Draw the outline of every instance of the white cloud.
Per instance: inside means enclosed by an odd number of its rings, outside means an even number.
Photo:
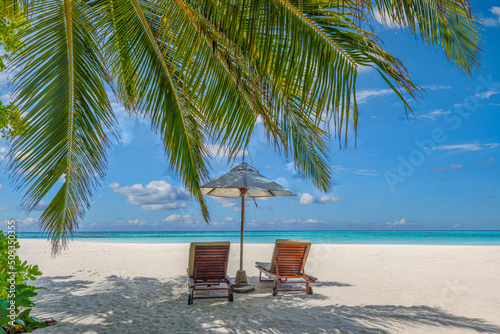
[[[125,226],[129,225],[138,226],[146,225],[148,223],[143,219],[126,219],[128,220],[121,221],[117,221],[112,224],[112,225]]]
[[[239,202],[236,198],[228,198],[212,196],[210,198],[214,201],[220,204],[221,204],[222,207],[232,207],[236,206]]]
[[[30,217],[23,220],[18,219],[14,219],[6,220],[0,223],[0,225],[6,225],[12,220],[16,222],[16,227],[23,226],[28,226],[32,225],[37,222],[37,219],[33,218],[34,217]]]
[[[357,102],[361,104],[361,103],[365,103],[370,99],[376,97],[389,95],[394,94],[394,90],[390,89],[361,89],[363,90],[358,90],[356,93]],[[444,85],[425,85],[427,86],[422,86],[422,88],[430,90],[452,89],[452,86]]]
[[[357,71],[358,75],[360,73],[369,73],[375,70],[374,69],[374,68],[370,66],[359,66],[357,67]]]
[[[485,164],[485,162],[476,161],[472,161],[472,163],[479,165],[493,165],[495,161],[496,160],[492,157],[490,157]]]
[[[131,117],[133,116],[127,112],[124,107],[123,104],[115,102],[111,102],[111,106],[112,108],[118,124],[117,126],[117,130],[119,134],[120,138],[120,142],[126,146],[130,144],[135,138],[134,129],[134,124],[135,120]]]
[[[375,10],[373,14],[375,21],[379,23],[380,24],[384,25],[384,27],[392,29],[396,29],[405,27],[405,26],[398,23],[390,18],[388,13],[386,11],[380,12],[379,10]]]
[[[248,225],[260,227],[264,227],[285,225],[310,225],[312,224],[321,225],[328,224],[324,221],[310,218],[308,219],[301,219],[281,218],[275,218],[271,220],[252,220],[246,223]]]
[[[355,174],[369,176],[378,176],[377,172],[376,170],[362,169],[353,168],[340,166],[341,165],[333,165],[332,168],[334,173],[343,174]]]
[[[341,202],[344,200],[343,199],[333,196],[328,196],[324,195],[318,199],[312,195],[308,193],[304,193],[301,197],[299,201],[299,203],[303,205],[307,205],[317,203],[325,204],[328,203],[336,203]]]
[[[202,221],[198,218],[190,215],[186,215],[172,214],[161,221],[166,222],[175,222],[178,224],[176,225],[186,226],[198,224]]]
[[[47,207],[48,206],[44,201],[40,201],[32,210],[37,211],[44,211]],[[19,205],[19,209],[23,209],[22,210],[26,209],[26,208],[28,204],[27,202],[22,202],[20,206]]]
[[[338,197],[332,196],[325,196],[327,195],[320,197],[319,200],[320,203],[336,203],[341,202],[344,200]]]
[[[440,145],[433,148],[435,150],[460,150],[475,151],[487,149],[492,149],[500,146],[500,143],[489,143],[485,144],[475,143],[465,143],[467,144],[447,145]]]
[[[188,191],[181,187],[176,187],[164,181],[151,181],[150,183],[144,186],[141,184],[135,184],[129,187],[120,187],[118,183],[114,183],[110,184],[110,188],[116,193],[123,195],[127,197],[127,202],[134,205],[141,205],[141,209],[146,210],[170,210],[187,207],[187,204],[178,201],[191,199]]]
[[[439,90],[448,89],[452,89],[453,87],[449,85],[425,85],[420,87],[424,88],[422,89],[433,90]]]
[[[141,206],[142,211],[143,210],[149,211],[160,210],[173,210],[187,207],[187,204],[180,202],[176,202],[161,204],[145,204]]]
[[[208,144],[207,143],[206,148],[208,151],[209,155],[215,158],[225,158],[229,157],[230,151],[230,150],[229,146],[225,145],[215,144]],[[238,158],[242,158],[243,156],[243,151],[239,150],[236,154],[237,159]]]
[[[453,164],[449,166],[444,166],[435,168],[431,171],[434,172],[441,172],[445,171],[454,170],[462,169],[463,167],[463,165],[459,164]]]
[[[435,109],[437,110],[433,110],[426,114],[420,115],[421,118],[426,118],[431,120],[435,120],[440,117],[447,114],[451,114],[453,112],[449,111],[445,111],[441,109]]]
[[[400,220],[395,220],[393,223],[389,222],[386,223],[387,226],[394,226],[398,227],[403,226],[409,226],[420,225],[420,224],[413,220],[409,220],[404,218]]]
[[[0,184],[0,189],[3,189],[4,188],[2,184]]]
[[[283,218],[279,221],[283,224],[288,224],[286,225],[293,224],[325,224],[327,223],[323,221],[310,218],[305,220],[303,219],[291,219]]]
[[[496,89],[492,89],[487,91],[475,94],[476,97],[483,99],[488,99],[492,96],[498,94],[500,94],[500,90]]]
[[[0,160],[1,160],[5,159],[5,155],[4,154],[8,152],[8,149],[5,147],[0,147]]]
[[[304,193],[301,197],[299,201],[300,204],[305,205],[316,203],[317,200],[316,199],[314,196],[308,193]]]
[[[282,186],[286,188],[290,187],[289,186],[289,183],[287,179],[284,177],[279,177],[273,180],[273,181]],[[265,198],[268,199],[270,198]]]
[[[500,26],[500,7],[496,7],[494,6],[489,9],[489,10],[495,17],[486,17],[481,19],[481,23],[485,26],[492,27]]]
[[[367,101],[367,100],[374,97],[383,96],[389,95],[394,93],[395,92],[391,89],[367,89],[363,90],[360,90],[356,92],[356,97],[359,104],[368,102]]]

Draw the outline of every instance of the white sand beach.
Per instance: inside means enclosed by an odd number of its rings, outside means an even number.
[[[272,283],[258,282],[258,272],[254,265],[254,261],[270,261],[273,245],[266,244],[249,244],[245,246],[245,269],[256,291],[250,294],[236,294],[232,303],[218,299],[197,300],[189,307],[186,274],[189,244],[145,244],[74,241],[69,244],[69,249],[53,260],[50,256],[50,245],[46,240],[22,239],[19,255],[30,263],[38,264],[44,275],[35,283],[48,289],[40,291],[33,314],[42,319],[56,318],[57,326],[35,331],[39,333],[326,333],[475,333],[479,332],[500,333],[500,246],[430,246],[408,245],[323,245],[313,244],[305,272],[320,278],[314,286],[314,294],[282,293],[275,297],[271,295]],[[238,244],[232,244],[229,271],[233,278],[239,262]]]

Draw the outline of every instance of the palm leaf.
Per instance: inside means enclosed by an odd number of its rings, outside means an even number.
[[[205,140],[200,127],[193,114],[188,111],[190,106],[185,94],[175,81],[172,75],[174,70],[166,60],[155,35],[148,22],[145,10],[149,4],[142,1],[133,0],[127,1],[108,0],[93,2],[94,9],[102,9],[97,15],[102,19],[98,21],[102,24],[100,33],[106,36],[110,36],[105,45],[106,53],[111,60],[111,75],[117,83],[120,97],[127,96],[129,106],[133,105],[136,110],[151,120],[153,129],[161,135],[169,161],[171,167],[180,174],[186,186],[201,204],[203,216],[208,220],[209,216],[204,199],[199,188],[200,183],[208,177],[207,164],[204,158],[206,154]]]
[[[14,94],[17,98],[15,102],[26,115],[27,131],[13,142],[9,167],[13,180],[17,181],[19,188],[26,188],[25,202],[28,210],[33,209],[51,189],[55,189],[55,195],[39,220],[40,225],[52,240],[54,253],[66,245],[69,234],[77,228],[79,220],[90,205],[93,190],[105,175],[106,153],[109,143],[108,133],[113,132],[115,122],[103,83],[104,72],[100,59],[97,39],[88,20],[89,12],[83,1],[40,1],[30,14],[30,25],[23,33],[25,51],[14,59],[13,66],[22,69],[16,77]]]

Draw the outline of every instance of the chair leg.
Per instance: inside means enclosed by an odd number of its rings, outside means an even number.
[[[262,282],[262,271],[259,271],[259,282]]]
[[[309,288],[310,290],[309,286],[309,282],[306,282],[306,294],[309,294]]]

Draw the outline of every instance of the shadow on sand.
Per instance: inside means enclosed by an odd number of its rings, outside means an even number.
[[[128,278],[110,276],[101,281],[79,280],[71,276],[54,277],[42,277],[37,283],[48,288],[39,292],[34,314],[43,319],[53,317],[60,322],[56,326],[36,331],[42,333],[226,333],[355,333],[386,333],[403,332],[423,326],[435,326],[433,331],[464,330],[493,333],[500,333],[500,327],[481,320],[453,315],[436,308],[421,306],[370,305],[360,306],[332,305],[332,301],[322,302],[321,288],[345,288],[350,284],[334,282],[318,283],[313,296],[291,293],[272,297],[270,291],[272,284],[265,282],[259,283],[257,276],[249,279],[257,287],[253,294],[235,295],[234,303],[213,299],[195,301],[195,305],[187,306],[187,279],[181,276],[168,280],[144,277]]]

